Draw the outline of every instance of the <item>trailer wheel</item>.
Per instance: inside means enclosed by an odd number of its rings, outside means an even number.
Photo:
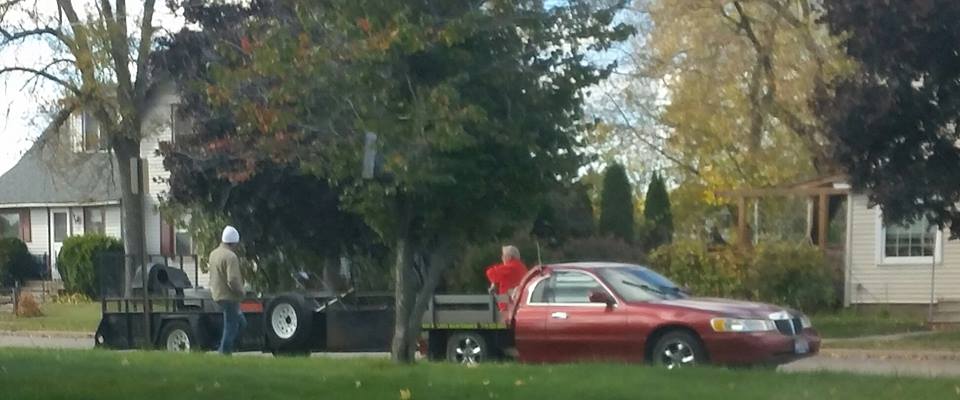
[[[311,312],[307,308],[303,299],[299,296],[285,295],[272,300],[268,305],[265,316],[266,330],[270,347],[273,352],[286,354],[293,353],[302,353],[307,350],[305,346],[311,330],[312,318]]]
[[[479,333],[473,332],[458,332],[450,335],[447,341],[446,354],[447,361],[460,364],[471,365],[487,361],[490,352],[485,339]]]
[[[192,329],[188,323],[184,321],[171,321],[166,324],[161,332],[158,345],[162,349],[172,352],[189,352],[199,350],[197,346],[199,345],[196,341],[196,337]]]

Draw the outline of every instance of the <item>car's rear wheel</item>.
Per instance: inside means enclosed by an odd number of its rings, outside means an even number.
[[[685,331],[673,331],[665,334],[659,338],[654,347],[651,355],[653,364],[659,366],[669,369],[675,369],[691,367],[706,363],[707,359],[705,350],[699,339],[694,335]]]
[[[446,352],[447,361],[460,364],[468,365],[472,365],[487,361],[490,353],[485,339],[479,334],[475,332],[460,332],[452,334],[448,339]]]

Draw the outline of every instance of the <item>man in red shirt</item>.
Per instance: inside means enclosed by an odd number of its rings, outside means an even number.
[[[527,269],[521,259],[519,251],[515,246],[507,245],[502,248],[502,264],[498,264],[491,266],[486,269],[486,275],[491,284],[490,289],[491,293],[495,290],[498,295],[508,294],[519,285],[521,281],[527,273]],[[498,306],[501,311],[505,311],[507,306],[505,302],[499,302]]]

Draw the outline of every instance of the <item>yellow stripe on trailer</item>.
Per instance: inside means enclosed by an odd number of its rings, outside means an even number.
[[[421,325],[423,329],[456,329],[460,330],[477,329],[490,330],[501,329],[505,329],[507,328],[506,324],[500,323],[440,323],[436,324],[426,323]]]

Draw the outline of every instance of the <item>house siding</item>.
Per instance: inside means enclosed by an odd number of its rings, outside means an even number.
[[[881,265],[878,255],[878,239],[880,224],[877,217],[877,210],[868,207],[867,195],[852,194],[852,214],[851,261],[848,286],[851,302],[863,304],[875,303],[914,304],[929,303],[931,293],[931,264],[902,265],[890,264]],[[948,240],[949,231],[942,232],[942,257],[934,268],[935,278],[934,295],[935,301],[950,300],[960,300],[960,241]]]
[[[105,235],[111,237],[122,240],[122,231],[121,206],[110,206],[106,208],[105,217]]]

